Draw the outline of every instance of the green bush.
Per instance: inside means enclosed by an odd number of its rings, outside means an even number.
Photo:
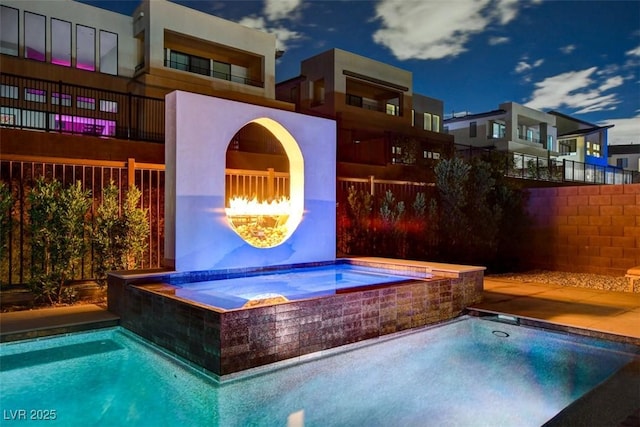
[[[90,193],[82,189],[80,180],[74,185],[64,188],[58,180],[47,182],[41,177],[29,194],[29,214],[32,248],[32,277],[29,285],[36,297],[52,304],[67,302],[73,299],[74,295],[67,286],[73,277],[74,271],[79,265],[87,248],[85,237],[86,225],[86,217],[91,204]]]
[[[134,185],[127,192],[121,209],[118,202],[119,190],[112,181],[103,191],[103,197],[101,205],[97,208],[93,233],[93,241],[96,279],[99,284],[105,284],[107,272],[114,270],[128,270],[137,268],[142,255],[147,248],[150,230],[147,215],[147,210],[138,208],[141,192]]]
[[[4,182],[0,182],[0,260],[4,260],[10,233],[11,221],[11,211],[13,204],[13,198],[9,187]]]

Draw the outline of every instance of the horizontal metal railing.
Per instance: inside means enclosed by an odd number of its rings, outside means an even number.
[[[0,73],[0,126],[13,128],[96,136],[101,137],[154,142],[164,142],[165,121],[164,114],[165,108],[163,99],[152,98],[128,93],[111,91],[56,81],[23,77],[5,73]]]
[[[613,166],[601,166],[563,159],[536,156],[515,152],[507,153],[484,148],[456,145],[456,156],[468,159],[485,156],[492,158],[498,165],[502,165],[504,175],[509,177],[541,181],[558,182],[575,182],[595,184],[621,184],[640,183],[640,172],[628,170]]]

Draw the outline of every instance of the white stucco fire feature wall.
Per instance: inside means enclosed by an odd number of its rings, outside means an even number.
[[[334,121],[276,109],[178,91],[166,96],[165,201],[165,265],[179,271],[200,271],[218,269],[271,266],[335,260],[336,210],[335,190],[336,172],[336,127]],[[304,199],[296,201],[292,194],[291,204],[302,203],[302,217],[297,227],[286,241],[273,248],[257,248],[244,241],[229,225],[225,212],[225,176],[227,147],[235,134],[250,122],[261,124],[280,139],[275,129],[284,130],[284,134],[296,142],[302,157],[300,176],[296,181],[296,166],[291,164],[290,176],[292,193],[295,186],[303,185]]]

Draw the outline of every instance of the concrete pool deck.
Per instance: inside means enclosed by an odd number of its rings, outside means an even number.
[[[576,330],[588,331],[602,334],[603,338],[616,338],[640,346],[640,293],[618,292],[524,282],[505,279],[484,277],[483,302],[469,306],[470,310],[509,315],[524,319],[542,322],[567,328],[570,333]]]

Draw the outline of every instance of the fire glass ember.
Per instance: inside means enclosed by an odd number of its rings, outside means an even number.
[[[287,222],[291,208],[290,200],[285,197],[268,201],[258,201],[256,197],[250,200],[244,197],[234,197],[229,200],[229,208],[225,209],[229,223],[236,233],[252,246],[260,248],[267,248],[274,247],[282,243],[285,239],[287,235]]]

